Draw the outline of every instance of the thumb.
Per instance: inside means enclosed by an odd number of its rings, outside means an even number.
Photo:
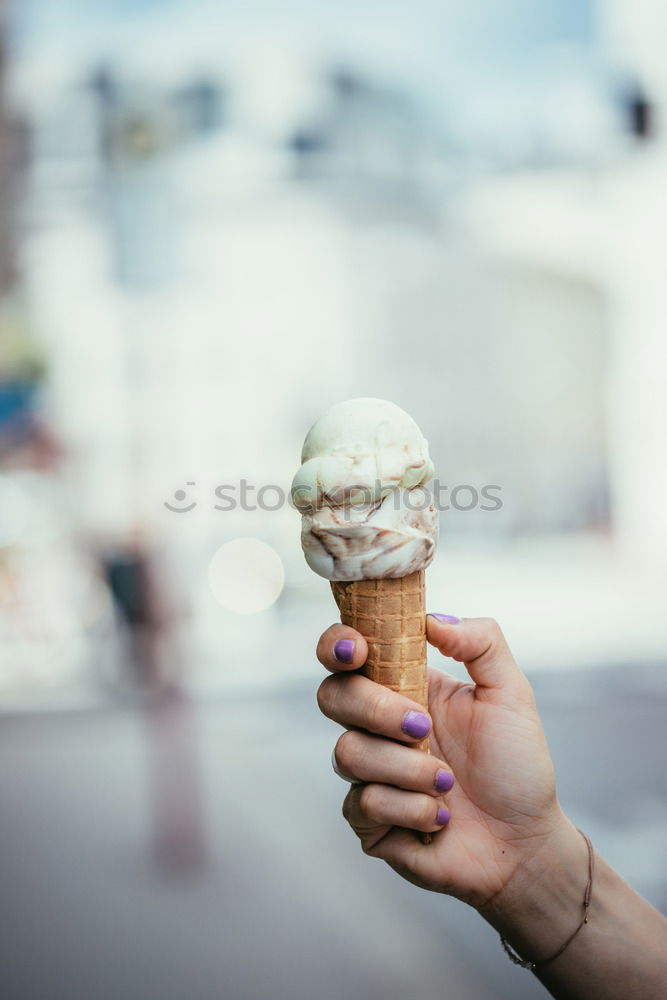
[[[477,618],[465,619],[455,622],[451,616],[439,616],[430,613],[426,618],[427,638],[444,655],[463,663],[475,684],[486,693],[490,700],[502,703],[510,700],[533,701],[532,689],[527,679],[516,663],[498,623],[492,618]]]

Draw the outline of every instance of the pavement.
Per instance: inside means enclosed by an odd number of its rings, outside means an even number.
[[[328,761],[337,728],[316,711],[313,684],[298,683],[291,689],[250,696],[239,692],[197,704],[178,694],[160,708],[120,706],[77,712],[5,714],[0,728],[1,878],[4,929],[0,941],[3,993],[5,1000],[220,1000],[397,1000],[416,995],[425,1000],[529,1000],[547,995],[530,974],[512,966],[501,951],[496,934],[465,904],[409,886],[381,863],[364,857],[339,812],[344,789]],[[663,766],[667,676],[664,664],[639,667],[541,673],[534,682],[558,774],[561,800],[574,821],[590,834],[597,848],[652,902],[667,912],[667,775]]]

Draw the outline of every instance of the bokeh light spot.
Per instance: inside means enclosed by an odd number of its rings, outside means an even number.
[[[271,546],[256,538],[239,538],[221,546],[211,560],[208,572],[209,585],[215,598],[222,607],[239,614],[252,614],[265,610],[275,603],[284,586],[284,568],[279,555]]]

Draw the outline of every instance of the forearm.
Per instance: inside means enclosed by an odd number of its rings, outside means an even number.
[[[560,1000],[634,1000],[652,1000],[664,997],[667,980],[667,920],[644,900],[597,854],[588,921],[558,958],[541,968],[539,963],[549,958],[572,933],[581,919],[588,866],[586,845],[581,835],[565,819],[556,838],[537,852],[504,893],[481,913],[522,957],[538,963],[535,974],[554,997]]]

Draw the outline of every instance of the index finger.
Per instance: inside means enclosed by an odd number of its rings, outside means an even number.
[[[324,631],[318,642],[316,653],[318,660],[331,672],[356,670],[365,664],[368,654],[368,648],[365,638],[358,632],[351,627],[340,624],[334,624]]]

